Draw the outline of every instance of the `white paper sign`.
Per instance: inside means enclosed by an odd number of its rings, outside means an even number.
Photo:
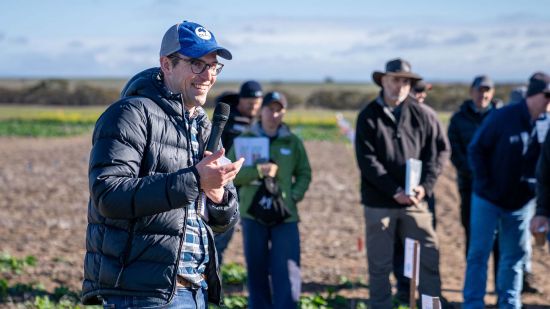
[[[414,187],[415,189],[420,183],[422,168],[422,161],[415,159],[411,158],[406,161],[406,169],[405,190],[405,194],[411,196],[417,195],[414,191]]]
[[[422,309],[441,309],[441,304],[439,298],[440,297],[433,297],[426,295],[422,294],[421,298],[422,300]]]
[[[415,240],[406,237],[405,242],[405,251],[404,272],[404,276],[412,279],[413,275],[413,266],[414,246]],[[418,287],[419,279],[419,273],[420,249],[420,245],[417,246],[416,263],[416,284]]]
[[[543,143],[546,137],[549,128],[550,122],[550,118],[547,114],[546,117],[537,120],[535,124],[536,124],[537,138],[539,143]]]
[[[251,166],[255,165],[259,161],[269,161],[269,139],[266,137],[237,137],[234,141],[235,153],[237,159],[243,157],[245,158],[244,166]]]

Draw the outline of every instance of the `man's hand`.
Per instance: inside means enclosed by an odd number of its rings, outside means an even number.
[[[201,189],[204,190],[207,195],[216,192],[216,194],[212,194],[214,198],[219,195],[220,189],[223,191],[223,187],[225,185],[234,179],[241,168],[244,161],[244,157],[232,163],[224,165],[220,165],[218,161],[225,153],[225,149],[222,148],[214,153],[213,154],[205,150],[205,157],[195,166],[200,176]],[[210,200],[218,200],[217,198],[213,199]],[[216,191],[210,191],[214,189]],[[223,192],[222,193],[223,198]]]
[[[275,177],[278,170],[278,166],[276,164],[272,163],[261,163],[263,164],[258,164],[259,170],[260,168],[260,173],[265,177]]]
[[[547,217],[543,216],[536,216],[534,217],[533,217],[530,223],[530,230],[532,234],[541,233],[540,231],[544,231],[548,232],[550,229],[549,219]]]
[[[395,201],[396,200],[399,204],[409,206],[415,203],[414,202],[409,196],[407,196],[403,190],[399,190],[393,197]]]
[[[220,189],[216,189],[204,190],[205,195],[214,203],[217,204],[221,204],[223,201],[224,194],[225,192],[224,188],[218,188]]]
[[[415,205],[418,205],[424,198],[426,194],[425,189],[423,186],[420,185],[416,187],[412,190],[416,193],[416,195],[411,197],[411,199]]]

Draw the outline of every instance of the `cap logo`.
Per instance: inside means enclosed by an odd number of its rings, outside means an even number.
[[[209,40],[211,39],[211,35],[210,32],[203,27],[197,27],[195,30],[195,34],[200,38],[204,40]]]

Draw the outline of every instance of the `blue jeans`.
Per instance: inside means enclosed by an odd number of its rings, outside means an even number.
[[[463,309],[478,308],[484,308],[484,298],[486,291],[488,260],[493,245],[495,232],[498,228],[500,258],[498,268],[497,289],[499,308],[521,308],[521,297],[523,269],[530,250],[530,243],[531,239],[528,233],[529,222],[534,213],[534,203],[530,202],[521,208],[514,211],[506,210],[480,197],[474,193],[472,197],[471,222],[471,236],[467,259],[466,274],[463,293],[464,300]]]
[[[244,250],[248,275],[247,285],[249,294],[248,304],[250,309],[263,309],[278,308],[285,309],[296,308],[299,300],[301,285],[300,268],[300,242],[298,226],[297,222],[284,223],[269,227],[254,220],[242,218]]]
[[[133,308],[160,309],[175,309],[179,308],[184,309],[206,309],[208,304],[207,295],[207,290],[203,289],[188,288],[178,287],[174,296],[171,302],[167,304],[165,300],[154,297],[120,296],[110,295],[104,297],[103,305],[105,309]]]

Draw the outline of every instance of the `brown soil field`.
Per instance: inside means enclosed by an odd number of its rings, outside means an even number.
[[[32,255],[38,258],[38,266],[27,268],[23,274],[8,278],[11,284],[18,282],[41,282],[49,291],[62,284],[74,290],[80,290],[82,281],[88,193],[87,169],[90,146],[90,135],[80,137],[39,139],[31,138],[0,138],[0,252],[6,252],[17,257]],[[323,291],[326,287],[337,286],[343,276],[355,281],[368,282],[365,251],[360,244],[364,242],[364,221],[359,200],[359,178],[352,147],[348,144],[314,141],[310,141],[305,143],[313,169],[313,181],[304,201],[299,206],[301,217],[300,227],[302,246],[302,269],[305,292]],[[444,296],[457,305],[463,300],[461,293],[465,267],[463,230],[460,224],[458,192],[455,183],[455,170],[448,166],[436,185],[438,232],[440,244],[441,263],[440,267]],[[524,308],[550,308],[550,262],[548,248],[533,248],[533,269],[543,294],[523,296]],[[225,261],[243,263],[241,233],[236,233],[225,257]],[[364,285],[357,288],[339,289],[338,293],[352,299],[368,300],[368,289]],[[490,269],[486,302],[490,304],[496,302]]]

